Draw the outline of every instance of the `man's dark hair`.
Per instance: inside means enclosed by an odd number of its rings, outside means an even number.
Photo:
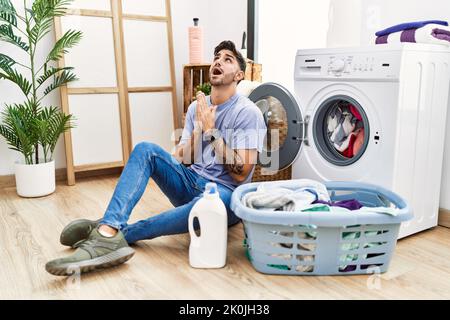
[[[214,55],[215,55],[219,52],[224,49],[231,51],[235,56],[238,62],[240,68],[245,74],[246,66],[246,62],[244,58],[241,53],[237,50],[235,45],[232,41],[226,40],[227,41],[222,41],[219,45],[215,47],[214,51]]]

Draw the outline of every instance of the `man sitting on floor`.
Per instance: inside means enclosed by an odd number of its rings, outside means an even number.
[[[96,221],[82,219],[71,222],[61,233],[60,243],[77,249],[73,254],[67,257],[50,261],[46,265],[46,270],[53,275],[68,275],[75,271],[85,272],[101,268],[118,265],[128,260],[134,255],[134,251],[129,245],[139,240],[150,239],[160,236],[184,233],[188,232],[188,217],[192,207],[201,196],[206,183],[213,181],[217,183],[220,196],[227,209],[229,226],[236,224],[239,220],[230,209],[230,200],[234,188],[251,180],[258,153],[262,150],[266,127],[262,114],[256,105],[247,98],[236,93],[237,84],[244,78],[246,63],[232,41],[223,41],[214,49],[214,59],[209,71],[211,87],[211,95],[207,96],[199,92],[187,112],[185,125],[180,142],[173,156],[156,144],[144,142],[135,146],[122,173],[103,218]],[[151,177],[173,204],[174,208],[144,220],[128,225],[130,214],[144,192]]]

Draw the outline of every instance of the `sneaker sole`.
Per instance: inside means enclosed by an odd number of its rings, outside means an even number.
[[[87,223],[88,224],[93,222],[92,220],[84,219],[80,219],[70,222],[62,231],[60,237],[60,243],[65,246],[73,247],[73,245],[82,239],[80,239],[76,241],[68,241],[68,239],[64,239],[63,235],[68,233],[72,233],[76,226],[83,223]],[[87,233],[85,237],[86,238],[88,237],[89,233]]]
[[[46,266],[46,270],[51,274],[58,276],[67,276],[72,275],[78,273],[84,273],[100,269],[102,269],[119,265],[129,260],[133,256],[135,252],[132,248],[128,247],[124,247],[117,250],[106,255],[92,259],[79,262],[73,263],[62,264],[57,266]]]

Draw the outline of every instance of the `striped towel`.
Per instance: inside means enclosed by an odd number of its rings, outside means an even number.
[[[439,44],[443,45],[450,46],[450,28],[437,24],[428,24],[424,26],[419,28],[408,29],[376,37],[375,43],[378,44],[396,43],[403,42],[419,43],[432,44]]]
[[[375,36],[379,37],[393,33],[398,32],[409,29],[417,29],[429,24],[437,24],[445,26],[449,26],[447,21],[439,20],[428,20],[426,21],[419,21],[403,23],[389,27],[383,30],[381,30],[375,33]]]

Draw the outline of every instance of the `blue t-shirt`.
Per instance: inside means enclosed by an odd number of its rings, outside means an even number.
[[[232,149],[257,149],[260,153],[263,147],[264,139],[267,129],[261,112],[257,106],[245,96],[235,94],[228,100],[216,108],[216,115],[215,126],[220,132],[227,146]],[[223,160],[215,158],[214,151],[211,145],[206,141],[202,141],[202,157],[192,164],[190,168],[203,177],[210,180],[215,181],[233,189],[239,185],[229,174],[223,164]],[[185,122],[180,144],[184,144],[191,137],[194,125],[197,101],[194,101],[189,107],[186,115]],[[253,174],[254,168],[253,169],[243,183],[250,182]],[[206,97],[208,106],[211,106],[210,95]]]

